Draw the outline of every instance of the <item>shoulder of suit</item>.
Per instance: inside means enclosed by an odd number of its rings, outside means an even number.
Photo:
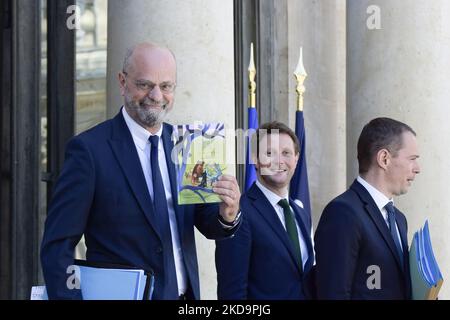
[[[358,215],[364,211],[362,209],[363,203],[356,195],[352,195],[347,189],[347,191],[335,198],[327,204],[325,208],[324,207],[324,212],[329,212],[335,214],[341,215],[354,216]]]
[[[358,195],[353,189],[349,188],[344,192],[337,196],[328,203],[335,203],[337,202],[342,203],[355,203],[356,201],[361,202],[361,201]]]
[[[164,122],[163,125],[163,130],[165,130],[169,133],[171,134],[173,131],[173,125],[172,125],[168,123]]]
[[[241,197],[241,201],[244,200],[252,202],[254,200],[256,200],[262,197],[266,198],[264,194],[260,188],[255,184],[257,183],[253,183],[250,188],[246,191],[242,193]]]
[[[343,197],[339,196],[328,203],[321,214],[318,228],[322,225],[333,225],[333,228],[338,228],[344,230],[360,230],[363,222],[368,218],[366,211],[363,207],[361,201],[358,203],[353,203],[347,199]]]
[[[255,192],[257,192],[257,190],[252,190],[254,186],[255,187],[257,188],[255,185],[241,195],[240,200],[240,208],[242,212],[246,215],[251,214],[256,211],[254,204],[255,201],[260,201],[264,199],[265,197],[263,193],[261,191],[262,198],[255,195]]]

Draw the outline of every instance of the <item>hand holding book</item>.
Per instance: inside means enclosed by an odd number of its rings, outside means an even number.
[[[217,182],[213,182],[213,191],[219,196],[222,201],[220,205],[220,213],[224,220],[230,222],[234,221],[239,210],[240,189],[236,179],[234,176],[226,175],[222,175]]]

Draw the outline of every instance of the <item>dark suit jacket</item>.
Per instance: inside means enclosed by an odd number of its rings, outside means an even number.
[[[360,183],[355,181],[347,191],[330,202],[323,211],[315,236],[316,268],[317,294],[319,299],[409,299],[411,295],[409,264],[401,266],[394,242],[384,218],[369,193]],[[400,233],[404,256],[404,261],[408,262],[407,225],[406,217],[396,208],[396,222]],[[376,274],[367,267],[372,266],[378,266],[381,283],[381,289],[369,289],[367,282],[370,276]],[[368,283],[373,283],[371,278]]]
[[[41,261],[49,299],[81,299],[80,290],[68,290],[66,286],[67,275],[66,270],[69,265],[73,264],[74,248],[84,233],[87,250],[86,256],[89,261],[127,265],[155,271],[154,299],[178,299],[178,294],[175,274],[165,272],[165,263],[169,258],[171,243],[163,243],[154,218],[155,213],[132,136],[121,113],[114,118],[104,122],[70,140],[67,145],[65,163],[55,188],[52,201],[49,207],[41,249]],[[218,205],[179,206],[177,203],[176,174],[174,165],[170,159],[173,144],[171,140],[172,126],[164,124],[162,137],[170,179],[179,234],[188,280],[195,298],[199,299],[199,280],[194,231],[194,225],[208,238],[221,238],[229,236],[232,231],[225,231],[220,224],[218,218]]]
[[[287,234],[273,207],[257,185],[253,184],[247,193],[243,194],[240,201],[240,205],[242,217],[242,224],[233,237],[225,240],[216,241],[216,264],[218,284],[218,298],[227,300],[234,299],[305,299],[311,294],[307,285],[309,281],[308,277],[314,261],[311,237],[311,218],[296,204],[290,199],[290,204],[294,211],[296,220],[306,241],[308,248],[309,258],[305,266],[305,271],[302,275],[299,265],[295,259],[294,251]]]

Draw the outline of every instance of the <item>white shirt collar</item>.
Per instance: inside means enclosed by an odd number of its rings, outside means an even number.
[[[277,204],[279,207],[278,202],[282,199],[284,199],[288,201],[289,204],[289,200],[287,194],[285,197],[281,197],[270,190],[266,187],[258,180],[256,180],[256,184],[260,189],[269,201],[274,208]]]
[[[152,134],[144,128],[133,119],[130,116],[127,112],[125,108],[126,107],[122,107],[122,114],[129,129],[136,145],[142,150],[144,150],[147,144],[149,144],[149,138]],[[160,128],[154,135],[156,135],[161,138],[163,128],[162,124]]]
[[[382,211],[387,203],[391,201],[392,203],[394,199],[391,199],[387,198],[384,194],[370,184],[361,177],[359,176],[358,175],[357,180],[358,182],[363,185],[363,186],[369,193],[375,202],[380,211]]]

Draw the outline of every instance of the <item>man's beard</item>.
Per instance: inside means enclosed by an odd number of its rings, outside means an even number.
[[[143,99],[138,101],[134,101],[125,94],[125,104],[128,110],[138,118],[137,121],[138,122],[146,127],[151,128],[159,125],[163,122],[169,112],[167,108],[168,102],[167,100],[157,103],[148,98]],[[146,105],[159,106],[161,110],[156,109],[152,107],[146,107]]]

